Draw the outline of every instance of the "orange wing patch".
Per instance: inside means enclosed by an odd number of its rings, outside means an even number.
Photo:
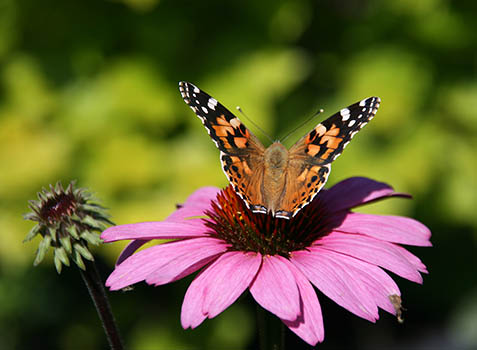
[[[305,206],[313,200],[313,199],[319,192],[326,182],[330,171],[330,164],[322,166],[316,165],[304,165],[298,160],[292,160],[290,166],[290,173],[287,178],[286,189],[286,193],[280,206],[280,209],[276,211],[275,216],[289,219],[295,215]],[[298,169],[297,175],[292,174]]]

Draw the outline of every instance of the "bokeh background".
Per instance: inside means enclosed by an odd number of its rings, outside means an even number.
[[[365,176],[392,184],[397,190],[413,194],[414,200],[394,199],[362,210],[415,217],[432,229],[434,248],[411,248],[424,262],[430,271],[421,287],[395,276],[404,297],[405,321],[402,325],[384,311],[376,325],[358,318],[319,294],[324,314],[326,338],[317,348],[460,349],[477,348],[476,200],[477,62],[477,2],[444,0],[396,1],[359,0],[341,1],[277,0],[228,2],[218,1],[125,0],[109,1],[1,0],[0,11],[0,349],[98,349],[107,347],[102,330],[76,268],[68,268],[58,277],[49,257],[37,268],[31,267],[39,239],[22,245],[22,240],[33,224],[21,218],[37,191],[51,183],[77,179],[80,186],[90,188],[109,209],[116,224],[163,219],[196,188],[208,185],[224,187],[227,183],[219,164],[218,152],[200,123],[179,96],[177,81],[190,80],[232,109],[237,105],[274,138],[281,138],[322,107],[326,113],[305,125],[285,142],[288,147],[324,117],[362,98],[377,94],[383,100],[376,118],[359,134],[334,165],[327,187],[349,176]],[[182,330],[179,319],[181,302],[191,278],[158,288],[140,284],[131,292],[112,292],[111,301],[128,349],[240,349],[257,347],[255,305],[247,294],[217,318],[205,321],[197,330]],[[110,273],[123,242],[94,249],[103,278]],[[285,336],[289,348],[310,348],[290,332]],[[246,122],[266,144],[266,139]]]

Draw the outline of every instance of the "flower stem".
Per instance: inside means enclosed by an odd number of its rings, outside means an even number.
[[[276,350],[285,350],[285,325],[278,318],[262,308],[257,304],[257,318],[259,337],[259,343],[260,349],[265,350],[271,349]]]
[[[111,349],[116,350],[123,350],[124,348],[119,331],[115,322],[108,299],[96,266],[94,261],[84,260],[86,270],[79,269],[82,277],[88,289],[90,295],[93,301],[101,321]]]

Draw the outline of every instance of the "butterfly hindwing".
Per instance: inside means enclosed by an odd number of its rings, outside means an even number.
[[[305,206],[310,203],[322,188],[326,182],[331,168],[330,164],[322,165],[316,165],[303,162],[298,160],[290,159],[290,166],[287,178],[286,187],[286,194],[281,203],[281,207],[275,214],[277,217],[288,218],[288,219],[294,216]]]
[[[221,151],[221,161],[224,172],[236,192],[244,201],[249,209],[255,212],[267,213],[267,210],[262,193],[263,192],[259,190],[263,181],[264,171],[263,160],[259,156],[252,154],[245,156],[230,156]],[[252,168],[249,164],[253,164]]]

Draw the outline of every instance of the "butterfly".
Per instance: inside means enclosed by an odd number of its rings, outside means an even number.
[[[270,214],[276,218],[291,219],[317,195],[326,182],[331,168],[331,163],[339,156],[355,134],[374,117],[380,104],[379,97],[369,97],[342,109],[318,125],[289,149],[277,141],[271,144],[268,148],[264,147],[257,137],[233,114],[215,99],[192,84],[183,81],[178,84],[181,95],[184,100],[200,119],[220,151],[220,158],[224,172],[235,191],[244,201],[248,208],[257,213]]]

